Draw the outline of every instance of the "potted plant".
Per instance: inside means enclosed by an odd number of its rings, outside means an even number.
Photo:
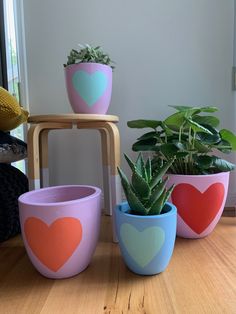
[[[110,103],[112,88],[112,71],[114,68],[113,63],[108,54],[104,53],[100,46],[92,47],[87,44],[85,45],[79,45],[79,50],[72,49],[67,59],[67,63],[64,64],[66,85],[68,97],[73,110],[76,113],[101,114],[106,114]]]
[[[168,178],[163,179],[163,177],[173,161],[164,162],[153,170],[152,164],[150,158],[145,163],[140,153],[135,163],[126,155],[124,155],[131,169],[132,173],[131,184],[128,180],[126,176],[119,167],[118,170],[127,201],[117,205],[115,209],[115,217],[116,231],[119,242],[121,253],[128,268],[135,273],[142,275],[152,275],[162,272],[167,266],[172,255],[176,236],[177,213],[176,208],[173,204],[166,202],[174,188],[172,186],[167,190],[166,185]]]
[[[169,184],[176,184],[171,197],[172,202],[176,205],[178,214],[177,235],[188,238],[198,238],[205,237],[213,230],[220,218],[224,207],[227,195],[229,178],[229,172],[234,169],[234,165],[227,161],[216,155],[216,151],[227,154],[236,149],[236,137],[231,131],[224,129],[218,130],[219,120],[213,113],[217,111],[217,107],[201,107],[173,106],[178,111],[168,117],[163,121],[151,120],[134,120],[128,122],[128,126],[132,128],[152,128],[151,132],[148,132],[141,136],[133,146],[133,151],[149,151],[154,152],[156,162],[163,160],[167,161],[175,156],[175,159],[169,169]]]

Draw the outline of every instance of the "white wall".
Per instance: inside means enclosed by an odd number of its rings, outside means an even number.
[[[63,64],[71,48],[76,48],[78,43],[88,43],[102,46],[117,63],[113,78],[113,94],[109,114],[117,114],[120,118],[120,127],[122,151],[131,154],[131,146],[139,133],[126,127],[127,120],[139,118],[161,119],[172,112],[168,105],[180,104],[191,105],[218,105],[223,126],[235,129],[235,112],[231,87],[231,75],[233,56],[234,0],[150,0],[146,1],[128,0],[113,1],[109,0],[69,0],[65,1],[53,0],[24,0],[24,8],[29,86],[29,98],[31,114],[61,113],[72,112],[67,98],[64,81]],[[74,131],[57,132],[51,136],[50,164],[51,184],[84,183],[101,185],[101,174],[98,135],[91,131]],[[234,187],[234,183],[230,190],[233,194]]]

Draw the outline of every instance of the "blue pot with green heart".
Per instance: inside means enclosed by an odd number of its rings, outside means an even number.
[[[176,237],[177,219],[177,208],[171,203],[167,202],[175,186],[167,188],[166,184],[169,178],[165,175],[174,160],[166,162],[162,162],[156,167],[150,158],[145,161],[140,153],[135,163],[126,155],[124,155],[131,169],[132,173],[130,182],[123,171],[118,166],[118,170],[121,180],[122,186],[126,196],[127,201],[117,205],[115,209],[115,220],[116,232],[121,252],[125,262],[129,269],[135,273],[142,275],[152,275],[157,274],[165,270],[169,263],[173,252]]]
[[[75,113],[92,114],[106,114],[110,104],[112,88],[112,69],[110,66],[102,64],[89,62],[84,63],[72,64],[65,67],[65,75],[66,87],[69,100],[73,110]]]
[[[166,203],[163,210],[163,214],[159,215],[143,216],[130,214],[130,208],[127,202],[124,202],[116,206],[115,212],[116,230],[121,253],[125,262],[129,269],[135,273],[142,275],[153,275],[164,271],[169,263],[173,252],[176,235],[177,212],[175,206],[170,203]]]

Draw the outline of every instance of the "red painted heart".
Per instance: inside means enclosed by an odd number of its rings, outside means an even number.
[[[74,252],[80,243],[82,238],[82,227],[80,222],[78,219],[71,217],[65,217],[55,220],[49,227],[46,223],[39,219],[34,217],[30,217],[25,221],[24,228],[25,234],[28,244],[33,252],[41,262],[51,270],[55,272],[59,270],[66,262]]]
[[[221,183],[215,183],[208,187],[206,191],[202,193],[190,184],[182,183],[184,184],[178,184],[174,189],[172,193],[172,201],[175,205],[180,216],[191,229],[198,234],[200,234],[209,226],[216,216],[222,205],[223,200],[225,192],[224,185]]]

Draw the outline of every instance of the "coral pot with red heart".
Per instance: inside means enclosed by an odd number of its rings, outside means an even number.
[[[177,235],[186,238],[201,238],[206,236],[212,232],[221,217],[225,204],[228,190],[229,176],[229,172],[222,172],[217,174],[205,175],[178,175],[170,174],[168,185],[176,184],[172,193],[171,200],[173,204],[177,207],[178,218],[177,219]]]

